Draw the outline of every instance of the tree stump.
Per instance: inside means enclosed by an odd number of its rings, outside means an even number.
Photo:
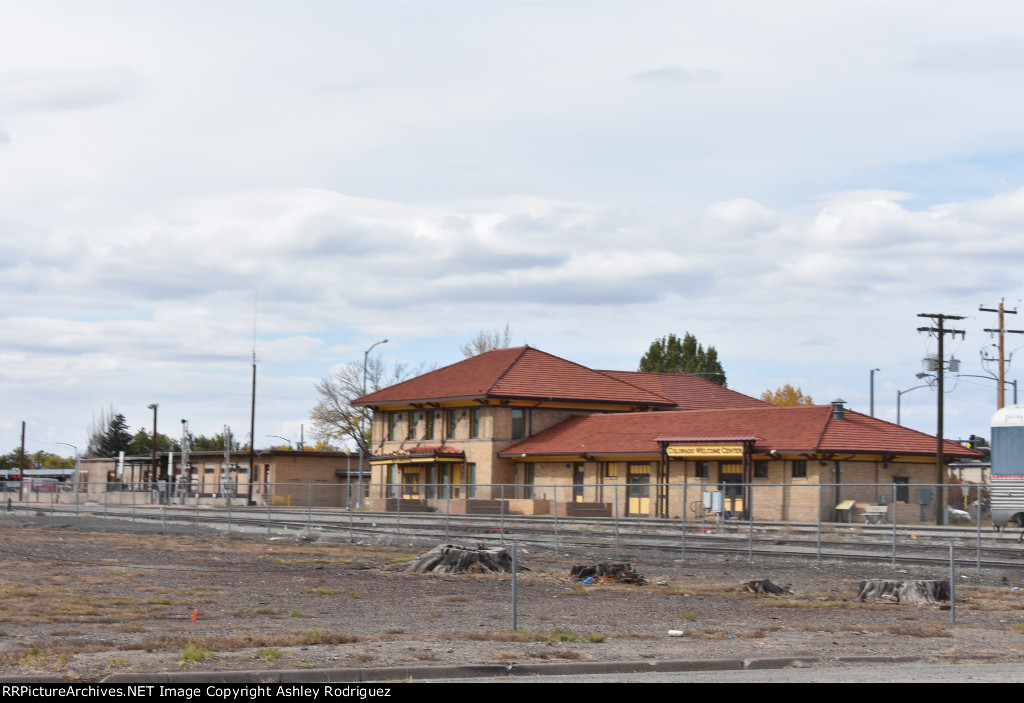
[[[877,579],[861,581],[857,601],[863,602],[868,599],[881,599],[893,601],[899,603],[908,603],[920,605],[927,604],[936,604],[941,601],[950,601],[950,585],[948,580],[931,580],[901,581]]]
[[[760,594],[778,595],[785,594],[794,594],[790,586],[779,586],[767,579],[759,579],[746,582],[743,587],[743,591]]]
[[[611,581],[641,585],[645,585],[646,581],[627,563],[600,563],[591,565],[578,565],[571,567],[570,576],[575,579],[581,581],[589,577],[594,577],[600,581]]]
[[[512,558],[507,549],[498,547],[486,548],[481,547],[474,549],[452,544],[438,545],[409,564],[409,570],[414,572],[457,573],[475,572],[480,573],[510,573],[512,569]]]

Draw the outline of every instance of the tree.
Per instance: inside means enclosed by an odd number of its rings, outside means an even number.
[[[460,347],[461,352],[467,359],[492,350],[506,348],[511,346],[511,333],[509,323],[506,323],[504,330],[482,330],[472,339]]]
[[[129,430],[127,422],[123,414],[118,413],[110,420],[105,433],[99,440],[99,456],[106,457],[116,457],[122,451],[129,455],[133,438]]]
[[[189,436],[190,451],[223,451],[225,444],[224,432],[213,435],[209,438],[204,435],[194,436]],[[230,451],[236,451],[240,449],[240,444],[235,438],[233,434],[228,429],[228,442]]]
[[[107,408],[99,410],[99,415],[94,415],[87,432],[88,432],[88,442],[85,455],[91,457],[98,457],[105,456],[102,452],[101,445],[104,439],[112,421],[117,413],[112,405]]]
[[[152,436],[144,428],[140,428],[132,438],[129,450],[125,453],[134,456],[148,456],[152,453],[153,447]],[[158,432],[157,435],[156,448],[157,452],[179,451],[180,447],[178,441],[170,438],[168,436]]]
[[[357,451],[369,453],[371,444],[371,418],[372,412],[369,408],[352,406],[352,401],[362,396],[390,386],[425,372],[423,364],[413,368],[403,363],[388,365],[378,357],[371,357],[366,361],[364,394],[364,371],[362,362],[350,362],[339,367],[331,377],[321,379],[315,386],[319,399],[311,413],[315,433],[323,440],[337,439],[345,442],[352,441]]]
[[[784,386],[779,388],[774,392],[768,389],[761,394],[760,399],[770,404],[777,406],[787,406],[810,405],[814,404],[813,400],[809,395],[805,396],[800,388],[794,389],[789,383]]]
[[[717,352],[714,347],[709,347],[705,350],[698,342],[695,336],[687,332],[682,340],[672,334],[654,341],[640,362],[639,371],[644,372],[690,374],[698,375],[707,380],[722,386],[727,386],[725,372],[718,360]]]

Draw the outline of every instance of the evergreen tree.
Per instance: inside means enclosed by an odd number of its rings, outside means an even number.
[[[695,336],[687,332],[682,340],[673,334],[654,341],[640,362],[639,371],[644,372],[690,374],[698,375],[702,378],[722,386],[727,386],[725,373],[719,361],[716,349],[712,347],[704,348],[697,340]]]
[[[120,451],[130,454],[133,437],[129,430],[124,414],[119,413],[110,419],[107,429],[99,442],[99,455],[105,457],[116,457]]]

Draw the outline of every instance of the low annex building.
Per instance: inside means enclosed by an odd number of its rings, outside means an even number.
[[[125,493],[127,503],[134,500],[130,492],[152,492],[156,480],[173,476],[170,493],[178,497],[213,499],[229,494],[236,496],[248,495],[248,470],[250,455],[248,450],[231,451],[226,459],[223,451],[194,451],[188,453],[188,467],[183,475],[180,452],[158,452],[156,477],[152,476],[152,456],[127,456],[120,465],[118,459],[104,458],[83,459],[81,481],[89,494],[99,500],[104,494]],[[358,481],[359,454],[353,453],[322,451],[268,449],[255,451],[253,497],[260,502],[283,502],[288,505],[308,505],[327,507],[347,507],[349,495],[355,495],[348,487]],[[363,476],[364,483],[370,478],[368,474]]]
[[[594,370],[527,346],[490,351],[364,396],[355,404],[372,408],[371,506],[390,510],[400,498],[458,512],[503,500],[506,513],[619,515],[670,517],[701,512],[702,490],[721,489],[727,511],[766,520],[798,521],[836,518],[834,507],[844,501],[863,503],[896,502],[897,520],[920,520],[920,503],[934,479],[936,440],[929,435],[845,409],[841,401],[829,406],[778,407],[689,375]],[[948,441],[943,452],[949,460],[976,458],[979,453]]]

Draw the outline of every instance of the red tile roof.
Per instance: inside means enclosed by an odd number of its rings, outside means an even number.
[[[672,407],[674,403],[662,395],[530,347],[526,346],[490,351],[367,395],[354,401],[359,405],[370,405],[484,398],[592,402],[631,406]]]
[[[718,385],[694,375],[667,373],[651,373],[628,371],[602,370],[605,374],[668,398],[680,409],[762,408],[770,405],[765,402]]]
[[[589,454],[654,454],[659,452],[658,438],[686,438],[692,441],[727,441],[739,436],[756,436],[754,451],[766,452],[772,448],[781,452],[883,454],[935,456],[936,439],[929,435],[848,410],[843,421],[832,418],[832,406],[766,407],[762,408],[676,411],[666,412],[576,416],[500,452],[499,456]],[[943,453],[951,457],[976,458],[982,454],[946,440]]]

